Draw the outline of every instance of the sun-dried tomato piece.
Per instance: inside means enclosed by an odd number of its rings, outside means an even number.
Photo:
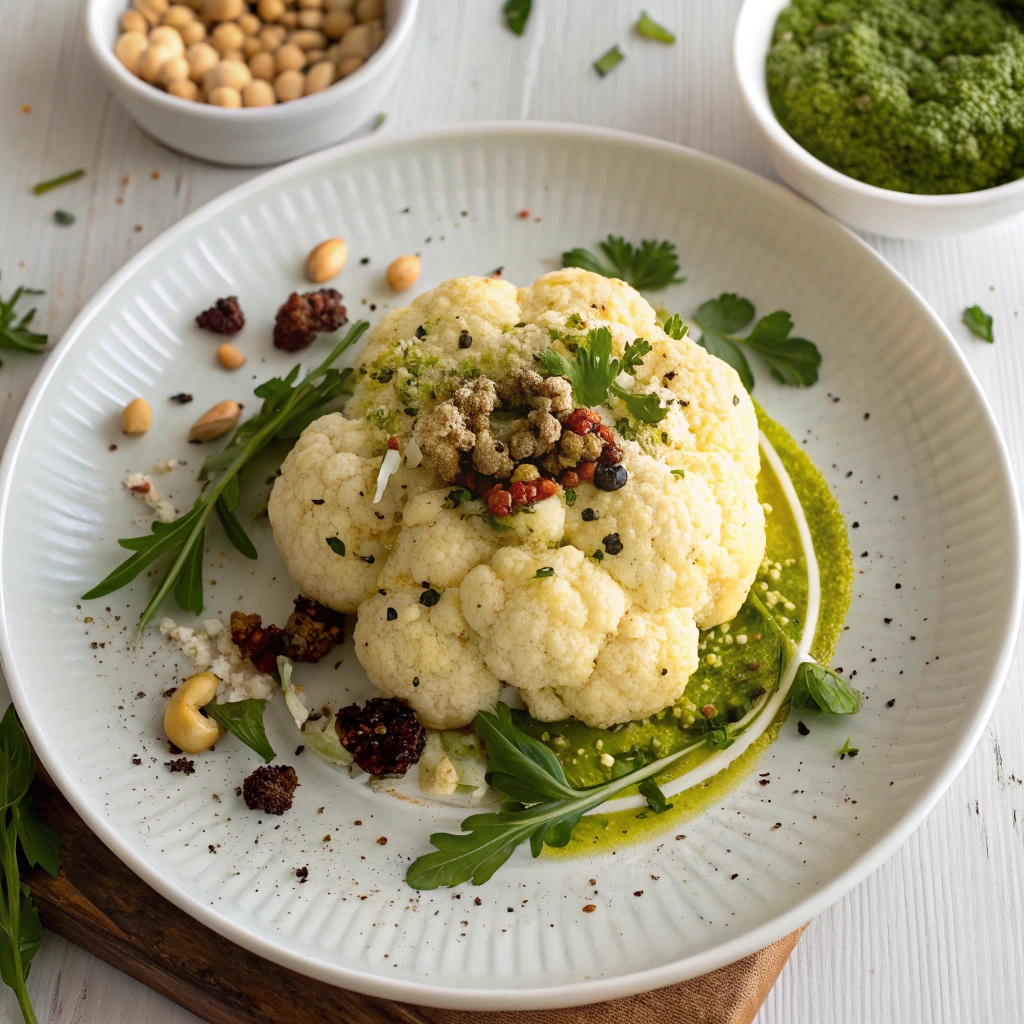
[[[508,516],[512,510],[512,496],[509,491],[499,486],[495,486],[488,494],[486,499],[488,511],[491,515],[499,518]]]
[[[557,492],[558,488],[556,483],[552,480],[548,478],[541,478],[535,482],[536,490],[536,500],[543,500],[554,496]]]
[[[273,625],[263,626],[261,616],[257,614],[246,614],[239,611],[232,611],[230,618],[230,628],[232,640],[238,648],[243,657],[251,661],[260,672],[277,676],[277,656],[284,653],[285,640],[283,632],[279,627]]]
[[[247,806],[253,810],[260,809],[268,814],[281,815],[292,806],[294,791],[299,784],[296,772],[290,765],[261,765],[243,781],[243,797]]]
[[[284,630],[283,654],[296,662],[319,662],[333,646],[344,639],[344,615],[300,594],[294,601],[295,609],[290,616]]]
[[[274,333],[274,346],[290,352],[303,349],[313,342],[319,333],[328,333],[337,329],[347,321],[346,307],[341,303],[342,295],[334,289],[323,289],[303,294],[292,293],[276,314]]]
[[[576,407],[568,414],[563,422],[564,428],[580,435],[584,435],[593,431],[596,425],[601,423],[599,415],[591,409],[583,407]]]
[[[522,507],[528,504],[532,504],[537,499],[537,490],[536,483],[532,481],[518,481],[512,483],[510,487],[511,503],[513,509]]]
[[[613,432],[612,434],[611,428],[604,424],[600,423],[594,427],[593,432],[597,433],[606,444],[612,444],[616,441]]]
[[[605,444],[599,457],[599,462],[604,465],[611,465],[620,463],[623,458],[623,451],[615,442]]]
[[[596,463],[587,461],[583,461],[575,468],[582,482],[593,482]]]
[[[425,746],[426,732],[409,706],[394,698],[372,698],[362,708],[354,704],[339,710],[336,716],[336,729],[340,743],[351,753],[356,764],[370,774],[380,777],[401,777],[419,760]]]
[[[196,323],[201,328],[221,335],[232,335],[238,333],[244,327],[245,318],[236,296],[231,296],[217,300],[214,306],[204,311],[196,317]]]
[[[580,482],[579,474],[574,470],[566,470],[562,475],[560,479],[561,485],[567,489],[574,489],[578,487]]]

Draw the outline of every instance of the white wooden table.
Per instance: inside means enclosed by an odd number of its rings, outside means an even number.
[[[759,1023],[1009,1024],[1024,1020],[1024,683],[1017,657],[995,715],[966,769],[917,833],[889,863],[811,924],[758,1018]],[[741,108],[730,67],[731,31],[740,0],[644,0],[652,12],[679,34],[674,48],[641,47],[629,32],[641,6],[618,0],[538,0],[525,38],[516,40],[499,22],[500,0],[424,0],[414,46],[397,91],[381,100],[385,133],[453,121],[520,118],[587,122],[653,135],[705,150],[764,174],[772,173]],[[49,290],[39,301],[41,326],[56,340],[91,294],[138,249],[190,211],[251,176],[252,172],[211,167],[169,152],[143,136],[107,94],[85,48],[79,0],[24,4],[7,0],[0,9],[0,293],[21,283]],[[1024,477],[1023,357],[1017,346],[1024,345],[1024,217],[977,235],[931,244],[869,239],[943,316],[964,349],[1002,424],[1018,478]],[[198,1019],[69,943],[49,935],[32,969],[29,987],[41,1022],[59,1024],[185,1024]],[[6,353],[0,376],[0,437],[5,438],[41,360]],[[960,310],[977,301],[996,317],[997,344],[989,346],[972,339],[959,324]],[[86,179],[41,198],[29,195],[31,184],[80,166],[87,169]],[[628,59],[608,79],[598,79],[589,63],[614,43],[624,44]],[[20,1020],[14,999],[1,992],[0,1020]],[[77,214],[75,226],[57,227],[51,213],[60,206]],[[0,709],[8,703],[0,681]]]

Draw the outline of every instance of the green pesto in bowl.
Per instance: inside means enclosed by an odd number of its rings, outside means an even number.
[[[770,101],[781,126],[808,152],[840,172],[871,185],[901,192],[936,195],[984,190],[1024,177],[1024,2],[1020,0],[812,0],[794,0],[778,17],[767,59],[767,82]]]

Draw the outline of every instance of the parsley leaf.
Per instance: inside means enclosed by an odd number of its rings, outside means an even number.
[[[673,314],[667,318],[663,327],[664,332],[670,337],[676,340],[680,340],[688,334],[689,327],[684,324],[679,314]]]
[[[638,33],[646,38],[666,44],[675,43],[675,35],[663,26],[653,20],[646,11],[642,11],[639,19],[635,27]]]
[[[508,28],[517,35],[522,36],[528,19],[531,12],[532,0],[507,0],[502,8]]]
[[[7,301],[0,300],[0,348],[37,353],[43,352],[48,340],[47,335],[30,331],[29,327],[36,313],[36,309],[32,308],[18,320],[14,310],[23,294],[41,294],[37,291],[18,287]]]
[[[962,323],[979,339],[990,343],[994,343],[993,317],[985,313],[978,304],[965,309],[962,315]]]
[[[267,700],[251,698],[234,702],[220,703],[212,702],[206,705],[204,711],[219,725],[233,734],[262,757],[269,763],[276,755],[266,736],[263,716]]]
[[[821,357],[815,344],[805,339],[790,337],[794,324],[788,312],[777,311],[760,319],[746,337],[738,337],[736,333],[746,327],[754,319],[755,307],[750,301],[731,293],[726,293],[701,305],[693,317],[704,333],[696,341],[707,351],[734,367],[748,392],[754,388],[754,377],[743,348],[757,352],[765,362],[772,376],[781,383],[793,386],[809,386],[817,381]]]
[[[579,267],[609,277],[618,277],[640,291],[653,291],[662,289],[672,284],[684,282],[685,278],[678,277],[679,263],[676,247],[673,243],[666,241],[643,240],[638,247],[618,236],[609,235],[605,241],[599,243],[599,247],[608,263],[604,263],[589,250],[582,248],[575,248],[562,253],[563,267]]]
[[[637,339],[626,347],[621,360],[612,356],[613,349],[611,332],[606,326],[590,330],[586,337],[578,346],[574,356],[568,356],[551,349],[538,352],[537,358],[549,375],[559,375],[567,377],[571,383],[576,401],[581,405],[591,407],[609,403],[609,395],[620,399],[635,419],[648,423],[659,423],[667,415],[668,409],[661,405],[657,395],[634,395],[613,382],[622,371],[634,377],[645,355],[651,351],[651,345],[644,339]]]

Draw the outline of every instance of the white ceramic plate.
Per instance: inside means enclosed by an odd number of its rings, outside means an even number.
[[[600,130],[554,126],[495,125],[372,139],[302,160],[234,190],[181,223],[137,255],[88,305],[46,365],[19,418],[4,462],[0,546],[3,666],[34,747],[66,796],[111,849],[160,892],[225,937],[305,974],[379,996],[468,1009],[550,1007],[616,997],[689,978],[742,957],[803,923],[878,866],[912,831],[965,762],[996,699],[1016,629],[1020,599],[1019,510],[1003,447],[983,397],[951,338],[920,298],[869,248],[807,203],[753,174],[673,145]],[[854,720],[816,721],[802,738],[791,719],[752,776],[715,807],[662,839],[589,859],[531,858],[524,848],[484,887],[416,894],[401,880],[410,859],[426,851],[431,830],[456,830],[461,811],[404,803],[362,788],[307,754],[294,760],[301,780],[294,809],[280,820],[249,812],[234,792],[258,757],[231,739],[196,761],[196,775],[170,774],[161,729],[164,691],[187,669],[154,629],[133,649],[127,645],[148,581],[94,603],[77,599],[120,558],[114,539],[141,531],[122,478],[171,455],[190,463],[157,481],[184,508],[192,501],[200,452],[181,442],[197,413],[228,396],[251,402],[251,386],[293,362],[271,348],[269,323],[288,291],[303,288],[302,259],[314,243],[333,234],[347,238],[352,258],[339,284],[354,315],[395,304],[380,279],[387,260],[409,250],[424,254],[423,289],[453,275],[504,269],[505,278],[524,284],[555,265],[566,247],[594,244],[609,232],[677,241],[689,281],[656,297],[684,313],[725,289],[750,296],[762,313],[784,307],[824,353],[822,380],[810,390],[781,389],[761,370],[756,395],[803,444],[832,482],[851,528],[857,571],[854,602],[836,660],[865,692],[865,709]],[[264,523],[255,532],[261,561],[246,564],[214,530],[208,537],[207,614],[225,617],[237,606],[280,623],[293,596]],[[251,359],[231,376],[214,364],[215,341],[193,328],[194,315],[223,294],[239,294],[250,323],[238,342]],[[366,687],[350,647],[317,671],[331,683],[333,707]],[[154,430],[135,441],[119,434],[118,413],[138,393],[157,411]],[[273,701],[267,715],[271,742],[287,756],[297,741],[282,701]],[[834,754],[849,734],[862,752],[840,763]],[[187,407],[167,400],[181,390],[196,395]]]

